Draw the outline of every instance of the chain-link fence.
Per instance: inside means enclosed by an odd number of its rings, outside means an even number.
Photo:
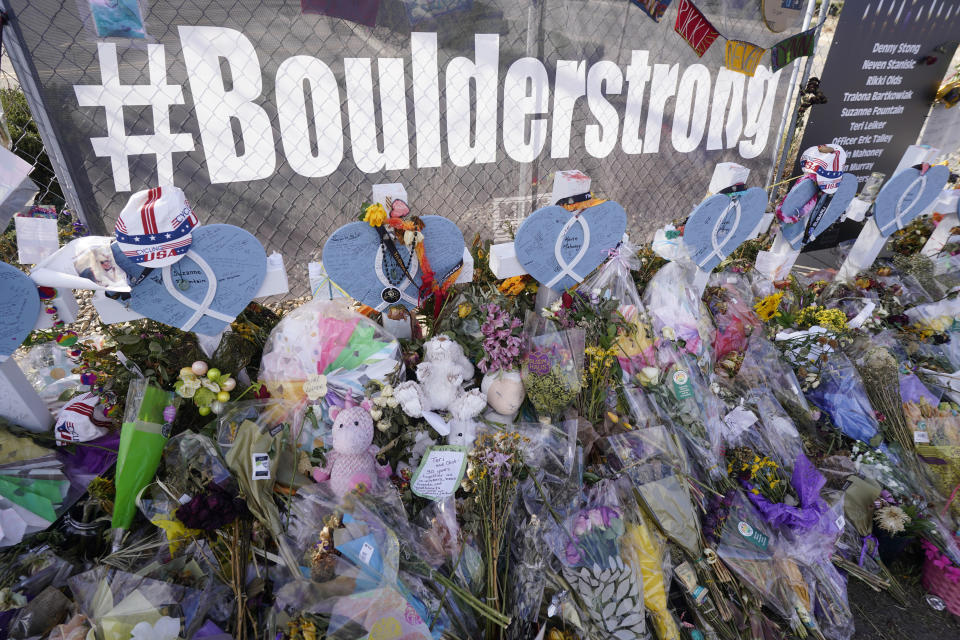
[[[42,138],[10,61],[4,56],[0,69],[0,108],[3,116],[0,120],[0,142],[32,166],[30,177],[40,189],[34,201],[38,204],[51,205],[61,209],[65,206],[65,200],[52,163],[45,150]]]
[[[88,2],[4,0],[35,87],[34,106],[42,105],[59,149],[58,169],[70,174],[66,200],[77,205],[94,231],[107,232],[131,193],[162,183],[181,185],[203,221],[233,223],[254,233],[267,249],[283,252],[297,294],[306,286],[305,262],[318,257],[327,236],[355,217],[376,182],[404,183],[415,213],[438,213],[456,222],[469,242],[474,233],[504,239],[508,228],[546,200],[555,170],[578,167],[593,178],[595,191],[621,202],[629,214],[631,232],[642,240],[664,222],[685,217],[705,193],[714,164],[730,160],[751,167],[750,186],[765,186],[776,159],[776,136],[792,66],[771,77],[764,66],[753,79],[723,68],[724,39],[720,37],[701,59],[673,29],[679,0],[675,0],[658,24],[627,0],[451,1],[383,0],[373,29],[334,17],[301,13],[301,1],[201,0],[127,3],[140,9],[147,38],[103,38]],[[792,32],[772,33],[761,20],[759,3],[739,0],[701,0],[696,4],[723,36],[768,47]],[[16,153],[31,155],[48,197],[61,196],[48,162],[29,134],[12,134]],[[13,97],[3,100],[8,122],[15,110]]]

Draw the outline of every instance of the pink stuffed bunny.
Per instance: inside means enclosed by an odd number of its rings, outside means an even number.
[[[318,482],[329,481],[333,491],[339,498],[362,484],[368,491],[376,489],[379,479],[389,477],[391,472],[388,465],[378,466],[376,459],[377,447],[372,444],[373,436],[373,421],[369,413],[372,405],[368,399],[356,407],[349,397],[343,410],[337,407],[330,408],[330,416],[334,419],[332,441],[332,450],[326,454],[326,467],[313,469],[313,477]]]

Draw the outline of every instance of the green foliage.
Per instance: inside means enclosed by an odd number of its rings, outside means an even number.
[[[7,125],[13,144],[12,151],[34,167],[30,175],[31,179],[41,187],[36,204],[54,205],[59,208],[64,206],[65,200],[36,125],[33,119],[24,94],[19,88],[0,88],[0,104],[6,117]]]

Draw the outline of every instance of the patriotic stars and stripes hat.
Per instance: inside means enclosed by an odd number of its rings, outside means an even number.
[[[115,233],[118,246],[122,253],[139,266],[154,268],[164,267],[178,261],[187,253],[192,243],[192,231],[199,223],[182,190],[172,186],[154,188],[133,194],[117,219]]]
[[[845,151],[840,145],[821,145],[808,148],[801,156],[801,166],[803,171],[814,175],[821,190],[829,194],[835,193],[842,178],[847,156]]]

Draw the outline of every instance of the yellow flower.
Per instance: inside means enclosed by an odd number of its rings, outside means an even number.
[[[759,495],[759,490],[755,488],[754,488],[750,491],[755,495]]]
[[[381,204],[376,203],[371,205],[366,209],[364,217],[364,222],[366,222],[372,227],[379,227],[384,223],[387,217],[387,212]]]
[[[839,333],[847,329],[847,322],[846,315],[840,309],[823,309],[816,312],[815,316],[817,324],[829,330]]]
[[[174,517],[167,517],[164,515],[157,515],[150,521],[157,526],[164,530],[169,544],[170,553],[174,555],[184,543],[203,534],[202,531],[187,528],[182,522]]]
[[[526,287],[526,283],[524,281],[524,276],[515,276],[506,279],[499,285],[498,289],[503,293],[507,295],[517,295],[523,292]]]
[[[754,305],[754,309],[761,320],[765,322],[779,315],[778,308],[783,296],[783,292],[777,292],[763,298]]]
[[[472,309],[472,304],[465,302],[458,305],[458,314],[459,318],[463,319],[464,318],[471,313]]]

